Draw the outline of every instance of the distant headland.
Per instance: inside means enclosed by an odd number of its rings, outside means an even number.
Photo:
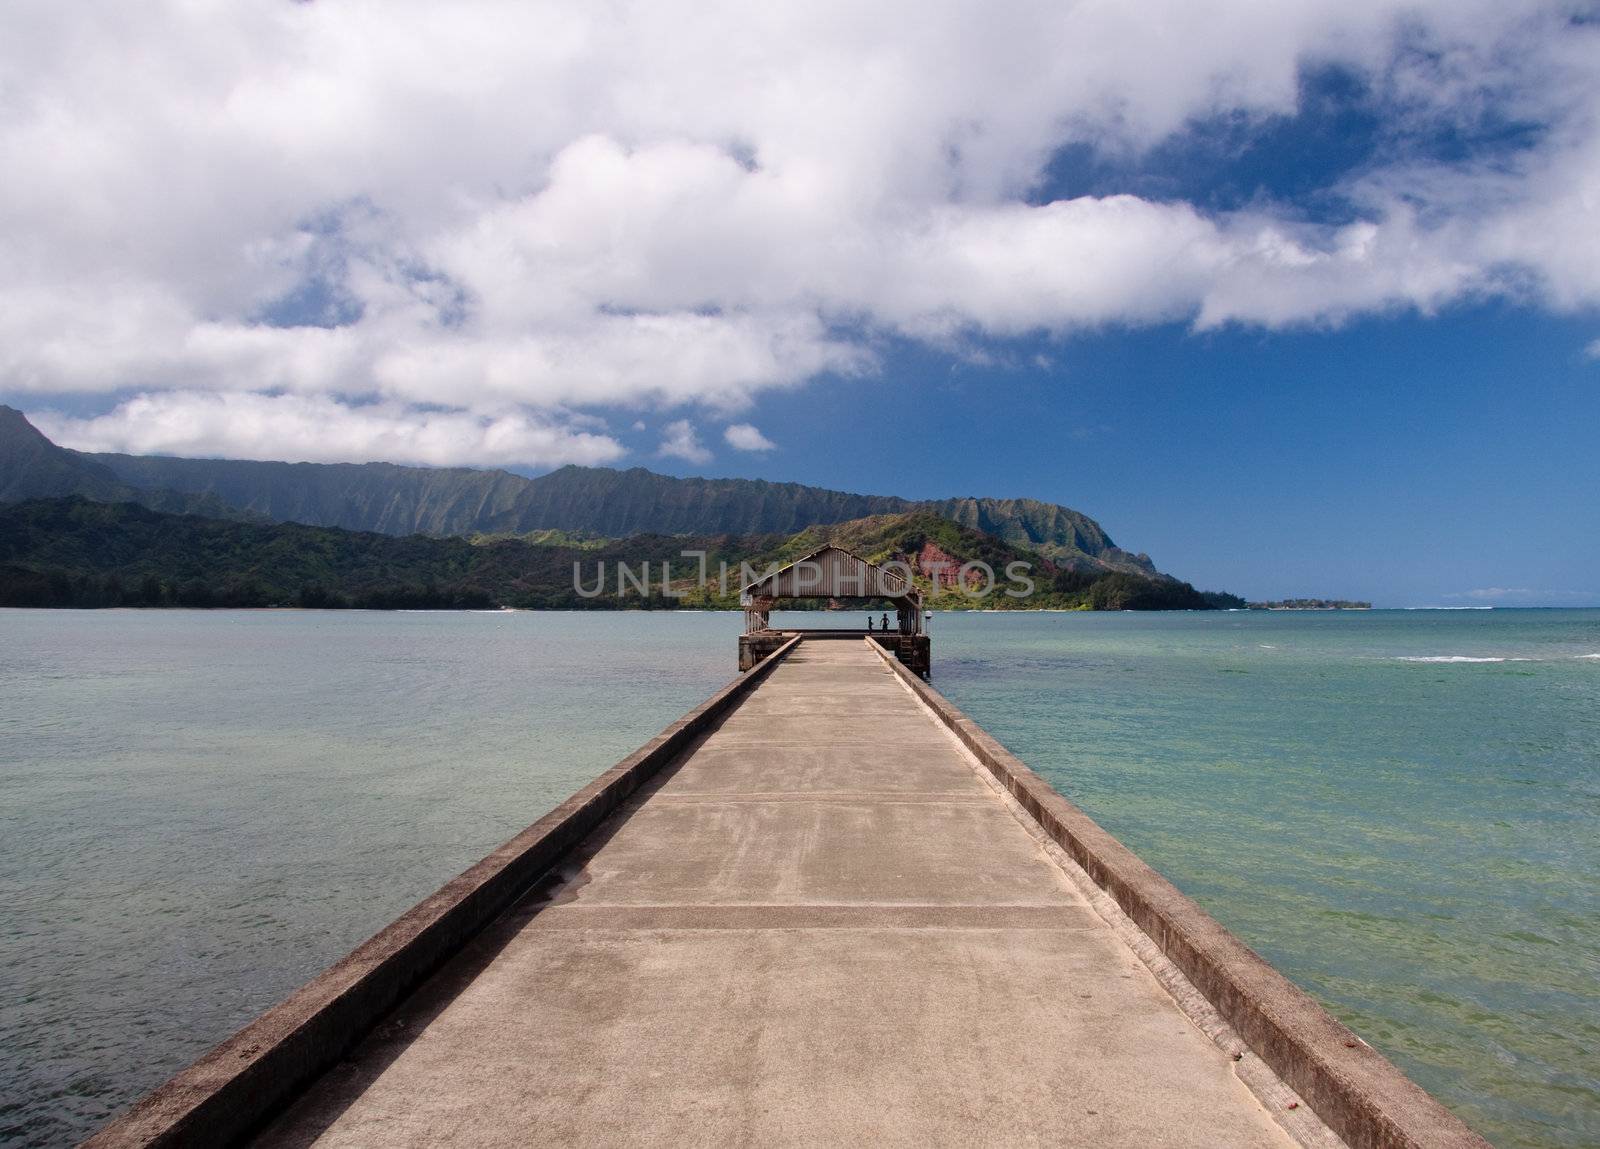
[[[747,479],[675,478],[636,468],[624,471],[570,466],[532,479],[501,470],[197,459],[81,453],[54,444],[13,408],[0,406],[0,606],[273,607],[397,609],[733,609],[743,577],[833,543],[874,562],[898,564],[922,588],[932,609],[1198,610],[1243,608],[1242,597],[1201,589],[1157,569],[1149,556],[1118,547],[1095,520],[1071,508],[1029,499],[964,498],[918,501]]]

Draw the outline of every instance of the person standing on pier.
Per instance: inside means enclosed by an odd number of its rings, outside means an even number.
[[[881,628],[886,634],[889,628],[889,625],[886,612],[881,617]]]
[[[875,628],[870,613],[867,617],[867,630],[870,634]]]

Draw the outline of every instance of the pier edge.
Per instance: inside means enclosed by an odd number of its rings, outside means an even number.
[[[1267,962],[1025,764],[960,709],[870,640],[867,644],[1020,804],[1042,829],[1092,878],[1200,991],[1252,1049],[1352,1149],[1492,1149],[1490,1143],[1293,982]]]
[[[344,1056],[394,1007],[518,899],[575,845],[770,673],[802,640],[796,637],[718,691],[555,808],[423,900],[331,966],[148,1093],[82,1143],[83,1149],[233,1145],[260,1128],[314,1079]]]

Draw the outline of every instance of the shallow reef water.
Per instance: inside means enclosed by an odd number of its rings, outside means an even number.
[[[0,612],[0,1146],[69,1144],[335,959],[734,677],[737,613]],[[1502,1148],[1600,1144],[1600,612],[1462,612],[1115,614],[936,614],[932,623],[935,685],[1233,930]]]

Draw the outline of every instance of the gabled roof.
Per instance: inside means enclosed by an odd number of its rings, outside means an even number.
[[[907,576],[868,561],[836,545],[828,544],[777,570],[771,572],[742,588],[741,598],[883,598],[896,599],[917,597],[915,586]]]

